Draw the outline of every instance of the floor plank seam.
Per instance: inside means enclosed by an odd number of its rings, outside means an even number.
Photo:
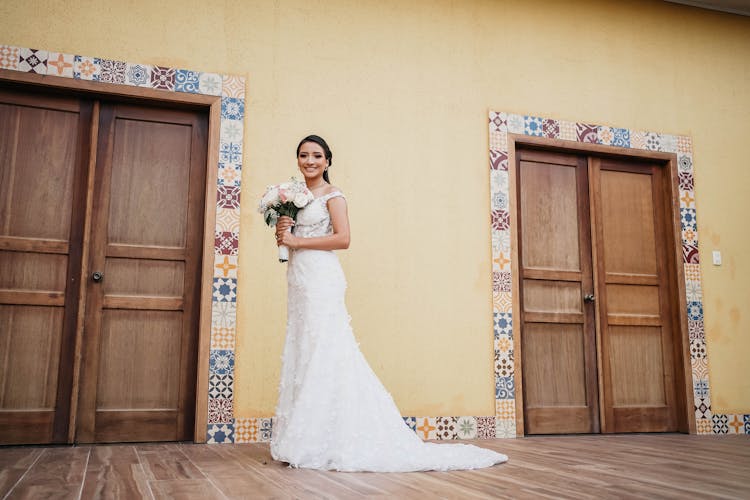
[[[85,483],[86,476],[87,474],[93,448],[89,447],[87,455],[86,462],[81,478],[81,482],[78,496],[78,500],[82,500],[82,494]]]
[[[229,498],[214,482],[210,475],[208,474],[195,462],[181,449],[178,448],[178,450],[183,457],[189,462],[197,469],[223,498],[229,500]]]
[[[21,483],[26,476],[37,463],[40,459],[49,449],[43,449],[42,451],[27,469],[16,482],[9,490],[3,498],[3,500],[7,499],[18,485]]]
[[[151,479],[149,479],[146,473],[146,469],[143,465],[142,457],[138,450],[137,446],[132,446],[133,449],[137,458],[138,458],[138,463],[144,476],[144,480],[149,493],[151,497],[151,500],[155,500],[155,496],[152,489],[151,484]]]

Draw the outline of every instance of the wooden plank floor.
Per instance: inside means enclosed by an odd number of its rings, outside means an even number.
[[[473,441],[478,445],[505,453],[511,458],[508,463],[485,469],[472,471],[384,474],[326,472],[289,468],[270,459],[268,443],[235,445],[155,444],[39,447],[0,447],[0,498],[169,498],[192,499],[263,498],[561,498],[750,498],[750,435],[706,436],[646,434],[640,435],[536,437],[532,438]]]

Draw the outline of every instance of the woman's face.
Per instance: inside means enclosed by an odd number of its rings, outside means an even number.
[[[311,180],[321,178],[328,163],[323,148],[315,142],[305,142],[300,147],[297,159],[299,168],[306,179]]]

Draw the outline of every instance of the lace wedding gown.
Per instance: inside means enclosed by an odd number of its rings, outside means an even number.
[[[508,460],[505,455],[471,445],[424,443],[404,422],[393,400],[365,360],[353,335],[344,300],[346,281],[337,257],[333,251],[301,249],[292,252],[288,264],[288,319],[279,392],[279,400],[272,432],[271,452],[274,459],[286,462],[294,467],[346,471],[402,472],[410,471],[470,469],[490,466]],[[327,205],[329,199],[343,195],[337,191],[316,199],[298,213],[294,234],[300,237],[324,236],[333,232]]]

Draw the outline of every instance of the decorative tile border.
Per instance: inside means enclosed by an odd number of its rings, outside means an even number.
[[[221,117],[218,149],[222,155],[218,164],[217,197],[217,218],[215,236],[211,333],[209,379],[207,440],[212,443],[234,442],[236,434],[233,404],[234,355],[236,330],[237,255],[239,248],[240,181],[243,156],[245,97],[245,81],[243,77],[134,63],[6,45],[0,45],[0,68],[4,69],[99,82],[157,89],[169,92],[194,93],[221,97]],[[265,426],[270,434],[270,419]]]
[[[687,315],[689,334],[696,427],[699,434],[750,433],[750,414],[725,415],[713,413],[711,407],[703,316],[702,291],[699,263],[698,236],[695,204],[692,141],[689,136],[680,136],[524,115],[490,111],[489,116],[489,164],[490,168],[493,311],[495,347],[496,409],[497,428],[512,429],[508,434],[515,435],[515,375],[513,358],[512,293],[510,286],[510,224],[508,180],[508,133],[614,146],[625,148],[672,153],[677,154],[684,270],[687,300]]]

